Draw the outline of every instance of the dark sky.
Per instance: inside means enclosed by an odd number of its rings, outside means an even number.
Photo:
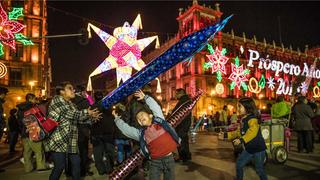
[[[142,33],[145,32],[155,32],[160,35],[160,40],[164,42],[167,38],[166,32],[171,36],[177,32],[178,24],[176,20],[179,8],[185,8],[192,5],[192,1],[129,1],[131,2],[117,1],[49,1],[48,4],[48,35],[78,33],[81,28],[86,28],[89,19],[111,26],[108,27],[93,23],[110,34],[113,32],[113,27],[122,26],[125,21],[132,23],[138,13],[141,13],[143,29],[139,31],[139,39],[144,37],[151,36],[152,33]],[[242,35],[242,31],[246,33],[248,39],[256,35],[258,41],[262,41],[265,36],[268,43],[272,43],[274,39],[279,46],[279,29],[278,16],[280,16],[281,23],[282,41],[287,48],[291,43],[295,50],[298,46],[302,51],[307,43],[310,47],[319,45],[319,27],[320,17],[319,8],[320,2],[257,2],[249,1],[245,2],[219,1],[221,11],[224,13],[223,18],[231,14],[235,15],[223,30],[228,33],[233,28],[236,35]],[[76,83],[86,83],[88,75],[101,63],[108,54],[108,49],[93,31],[93,37],[87,45],[80,45],[76,37],[49,39],[49,49],[52,62],[53,85],[66,80]],[[215,1],[199,1],[199,5],[204,3],[208,6],[214,7]],[[82,16],[83,18],[73,16],[67,12]],[[108,75],[115,79],[115,73],[109,73]],[[53,10],[55,8],[60,10]],[[66,12],[58,11],[62,10]]]

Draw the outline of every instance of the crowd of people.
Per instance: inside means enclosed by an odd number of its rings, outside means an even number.
[[[113,106],[110,110],[104,108],[101,101],[105,94],[98,91],[94,93],[94,103],[90,104],[84,87],[80,86],[75,87],[69,82],[64,82],[55,87],[56,94],[53,98],[42,100],[31,93],[26,94],[25,101],[14,108],[10,110],[10,117],[8,118],[9,134],[9,152],[12,153],[16,152],[15,147],[20,136],[23,147],[23,156],[22,161],[26,172],[51,170],[49,180],[58,180],[64,171],[65,175],[73,178],[71,179],[80,179],[81,177],[94,175],[90,170],[89,164],[93,161],[98,172],[102,176],[110,174],[116,166],[123,162],[135,149],[140,148],[142,149],[149,162],[142,165],[130,176],[141,175],[139,172],[149,168],[149,175],[150,179],[157,179],[162,172],[166,179],[174,179],[175,175],[174,165],[176,160],[185,162],[191,160],[191,154],[189,150],[189,144],[188,133],[191,123],[191,112],[176,129],[172,128],[166,121],[162,111],[161,104],[152,94],[150,85],[146,85],[139,91]],[[46,111],[46,116],[58,122],[58,126],[49,136],[42,140],[35,142],[29,138],[30,128],[24,122],[26,112],[35,106],[44,107]],[[175,111],[182,104],[190,99],[183,88],[176,91],[176,96],[179,101],[176,106]],[[1,111],[3,112],[2,105],[9,90],[5,88],[0,90]],[[91,143],[93,156],[89,157],[89,149]],[[172,153],[178,148],[178,156]],[[131,135],[132,132],[137,134]],[[142,177],[146,174],[142,173]]]
[[[175,129],[168,124],[162,110],[161,104],[152,94],[151,86],[147,85],[137,92],[108,109],[103,108],[102,100],[105,94],[98,91],[94,93],[94,103],[89,101],[84,87],[80,86],[74,88],[71,82],[64,82],[56,86],[56,95],[50,99],[41,100],[31,93],[26,94],[24,102],[11,109],[8,120],[9,134],[9,152],[13,154],[20,135],[23,146],[23,159],[25,172],[31,172],[35,170],[42,171],[51,170],[49,180],[58,180],[64,171],[66,176],[70,176],[74,179],[93,175],[89,165],[93,160],[99,175],[104,176],[110,174],[114,168],[128,158],[135,149],[140,148],[147,160],[129,176],[141,176],[141,172],[149,168],[149,179],[159,179],[161,173],[165,179],[175,179],[175,162],[187,162],[192,159],[189,147],[189,130],[199,122],[201,130],[216,127],[223,127],[236,123],[242,123],[240,134],[233,138],[234,146],[241,145],[245,147],[236,161],[236,169],[237,179],[243,179],[243,168],[250,160],[254,160],[257,173],[261,179],[267,179],[263,166],[266,147],[260,131],[261,114],[269,114],[274,119],[289,119],[290,125],[297,133],[298,141],[298,151],[310,153],[313,151],[314,133],[320,133],[320,103],[307,100],[305,96],[297,96],[291,103],[285,102],[283,97],[279,96],[276,103],[268,105],[266,109],[261,111],[257,108],[252,98],[241,98],[237,104],[237,110],[229,113],[226,104],[220,111],[213,115],[196,118],[189,113]],[[25,112],[36,106],[45,107],[47,116],[59,123],[56,129],[47,137],[39,142],[32,141],[29,137],[30,128],[24,124]],[[183,104],[191,99],[184,89],[176,89],[177,104],[172,111],[173,113]],[[0,87],[0,113],[3,114],[3,105],[8,89]],[[92,144],[92,157],[89,157],[89,149]],[[4,117],[0,116],[1,123],[4,122]],[[174,153],[177,148],[178,156]],[[48,164],[53,164],[52,169]]]

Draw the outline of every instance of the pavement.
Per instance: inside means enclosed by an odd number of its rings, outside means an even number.
[[[3,142],[5,141],[1,141],[0,144],[0,169],[3,168],[4,168],[9,165],[16,162],[16,161],[22,157],[22,146],[21,142],[17,143],[16,148],[16,152],[14,153],[9,153],[9,144],[5,143]]]
[[[233,148],[230,142],[218,139],[218,135],[210,132],[201,132],[196,135],[196,142],[190,145],[190,149],[192,153],[192,161],[185,163],[176,163],[176,180],[200,180],[217,179],[230,180],[235,178],[235,158],[233,154]],[[296,146],[296,141],[293,137],[291,144],[291,150],[289,154],[289,158],[284,165],[274,164],[271,159],[265,167],[266,172],[268,175],[269,180],[277,179],[304,180],[319,179],[320,173],[320,144],[315,144],[315,148],[314,153],[310,154],[302,153],[297,153]],[[0,174],[0,179],[9,180],[38,180],[47,179],[51,171],[24,173],[23,164],[22,164],[17,160],[5,167],[6,171]],[[250,165],[245,168],[245,175],[244,179],[252,180],[259,179],[254,170]],[[94,176],[84,178],[84,180],[94,180],[107,179],[107,176],[100,176],[99,177],[93,163],[90,169],[94,172]],[[63,180],[68,178],[64,177],[60,177]]]

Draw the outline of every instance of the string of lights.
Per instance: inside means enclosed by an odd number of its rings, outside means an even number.
[[[89,22],[93,24],[98,25],[98,26],[107,28],[111,30],[116,28],[116,26],[109,25],[109,24],[102,23],[98,21],[91,19],[88,18],[71,12],[64,10],[60,9],[47,5],[47,8],[52,10],[58,12],[62,13],[68,16],[70,16],[81,19],[85,22]],[[176,35],[176,33],[160,32],[155,32],[139,31],[138,33],[142,35],[158,35],[162,36],[166,35],[167,37],[171,37]]]

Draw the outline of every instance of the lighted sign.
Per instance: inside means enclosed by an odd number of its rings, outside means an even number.
[[[281,72],[285,72],[283,73],[297,76],[301,76],[299,75],[315,78],[320,79],[320,70],[318,69],[313,70],[315,71],[310,70],[313,68],[310,65],[310,69],[306,62],[304,66],[302,71],[299,65],[297,65],[288,63],[284,63],[280,61],[274,60],[270,60],[268,55],[266,58],[260,57],[260,55],[258,51],[249,49],[249,61],[247,65],[249,67],[254,67],[253,62],[259,60],[259,63],[258,68],[261,69],[270,70],[274,71],[276,76],[279,76],[280,71]]]

